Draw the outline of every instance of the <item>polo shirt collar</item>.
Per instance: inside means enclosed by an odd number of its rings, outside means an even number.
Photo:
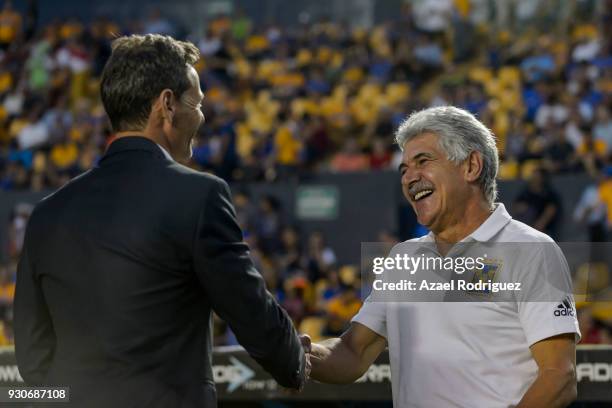
[[[462,242],[476,241],[483,242],[488,241],[500,231],[512,220],[512,218],[505,208],[504,203],[495,203],[495,209],[491,215],[473,232],[461,241]],[[433,232],[429,232],[423,241],[424,242],[435,242],[435,238]]]
[[[510,222],[512,218],[505,208],[504,203],[495,203],[495,209],[491,215],[471,234],[467,237],[477,241],[484,242],[488,241],[505,227]]]

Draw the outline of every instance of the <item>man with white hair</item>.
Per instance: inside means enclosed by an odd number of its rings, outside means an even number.
[[[363,374],[388,344],[391,367],[394,407],[484,407],[565,407],[576,398],[575,344],[580,335],[571,294],[557,301],[532,302],[519,300],[504,302],[424,302],[384,303],[368,298],[347,331],[339,337],[311,345],[312,379],[329,383],[352,383]],[[502,203],[495,203],[497,192],[498,155],[494,135],[470,113],[454,107],[435,107],[412,114],[398,129],[396,139],[403,153],[402,162],[399,167],[403,192],[413,208],[419,222],[431,231],[428,236],[406,242],[429,242],[443,258],[459,243],[475,242],[490,246],[494,243],[527,242],[530,247],[547,244],[554,247],[552,255],[538,263],[518,257],[512,259],[516,267],[533,275],[562,274],[567,263],[554,241],[544,234],[511,218]],[[303,335],[302,340],[308,348],[309,339]]]

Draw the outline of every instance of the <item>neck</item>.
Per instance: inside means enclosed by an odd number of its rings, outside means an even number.
[[[138,136],[146,138],[151,140],[162,147],[171,154],[172,151],[169,144],[167,140],[164,136],[162,132],[158,132],[152,131],[147,128],[137,131],[128,131],[118,132],[114,135],[116,139],[133,136]]]
[[[482,225],[491,214],[493,210],[486,201],[480,199],[468,201],[467,205],[453,217],[455,221],[448,225],[443,229],[439,231],[433,231],[435,240],[441,252],[445,254],[455,243],[459,242],[469,235]]]

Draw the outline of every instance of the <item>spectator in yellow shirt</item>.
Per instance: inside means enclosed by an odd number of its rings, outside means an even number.
[[[22,19],[20,14],[13,10],[12,5],[12,1],[8,0],[5,0],[3,9],[0,13],[0,48],[4,49],[14,41],[21,32]]]
[[[11,267],[0,265],[0,346],[5,346],[13,343],[13,337],[8,322],[8,317],[12,314],[11,312],[15,291],[15,283],[14,274],[11,273]]]
[[[302,157],[303,143],[298,127],[298,122],[291,118],[285,121],[277,130],[274,139],[274,146],[276,154],[276,162],[279,166],[279,171],[281,178],[294,174],[297,167],[301,162]],[[280,112],[281,120],[285,119],[288,115],[284,112]]]
[[[583,142],[578,146],[577,151],[578,155],[581,160],[586,171],[593,175],[597,173],[596,169],[606,161],[606,155],[608,148],[606,144],[603,140],[596,140],[592,134],[590,126],[586,125],[581,127],[583,135]]]
[[[341,281],[341,289],[339,294],[335,296],[328,302],[326,310],[328,320],[324,335],[337,336],[343,333],[349,325],[351,319],[359,310],[361,306],[361,301],[358,296],[356,289],[352,285],[348,285]]]

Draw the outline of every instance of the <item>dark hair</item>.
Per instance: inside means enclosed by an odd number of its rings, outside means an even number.
[[[176,40],[170,37],[156,34],[121,36],[112,42],[112,53],[103,70],[101,81],[101,98],[112,125],[114,131],[136,130],[145,126],[151,111],[152,102],[165,89],[171,89],[178,98],[190,87],[187,72],[188,65],[192,65],[199,59],[200,55],[198,48],[191,43]]]

